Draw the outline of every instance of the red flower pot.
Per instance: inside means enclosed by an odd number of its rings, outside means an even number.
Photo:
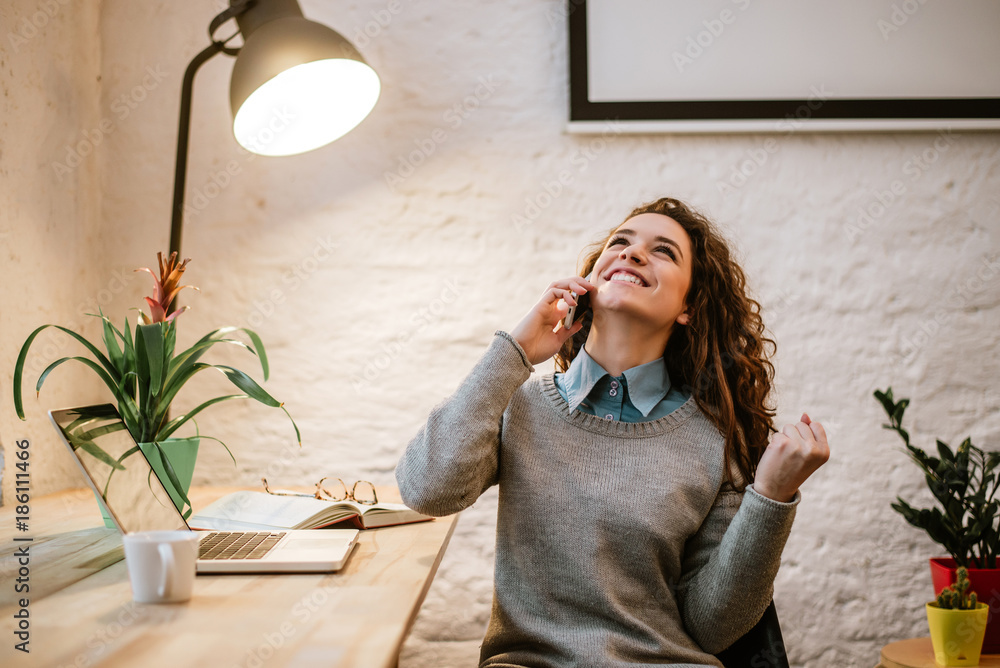
[[[1000,605],[1000,569],[982,569],[968,568],[968,574],[971,590],[977,593],[978,601],[989,605],[989,615],[982,653],[987,654],[1000,654]],[[956,574],[957,567],[953,558],[931,558],[930,563],[935,599],[942,590],[955,583],[957,579]]]

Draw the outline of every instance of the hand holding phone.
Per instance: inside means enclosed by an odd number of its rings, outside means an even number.
[[[590,296],[589,291],[580,296],[574,291],[570,291],[573,296],[577,301],[577,305],[569,305],[569,309],[563,321],[563,327],[570,330],[577,318],[577,312],[581,317],[589,305],[589,300]],[[590,282],[592,275],[592,271],[585,279]]]
[[[573,320],[579,320],[587,308],[586,295],[596,287],[578,276],[558,280],[550,284],[541,298],[510,333],[512,337],[521,347],[529,364],[537,364],[550,358],[560,350],[574,328],[579,328],[581,323],[573,324]],[[573,299],[576,307],[569,319],[570,328],[562,327],[567,317],[557,302]],[[571,297],[570,293],[581,294],[576,298]],[[576,293],[575,288],[579,289],[581,293]]]

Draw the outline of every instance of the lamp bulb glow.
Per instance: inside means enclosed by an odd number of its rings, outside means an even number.
[[[360,123],[372,110],[380,94],[380,81],[374,70],[365,63],[350,59],[339,58],[320,60],[299,65],[284,71],[257,88],[243,103],[234,118],[234,134],[239,144],[251,152],[269,156],[288,156],[319,148],[341,137]]]

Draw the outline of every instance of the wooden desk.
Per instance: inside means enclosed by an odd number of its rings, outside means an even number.
[[[894,642],[882,648],[880,659],[880,664],[875,668],[941,668],[935,660],[930,637]],[[983,668],[1000,668],[1000,655],[981,655],[979,666]]]
[[[144,666],[236,666],[254,668],[262,666],[395,667],[399,650],[417,614],[450,539],[458,516],[417,524],[362,531],[359,543],[344,569],[333,574],[264,575],[198,575],[191,601],[178,604],[140,604],[133,602],[119,532],[104,528],[93,494],[88,490],[73,490],[31,499],[29,532],[16,532],[13,506],[0,508],[0,666]],[[28,598],[30,654],[16,651],[15,618],[19,598]],[[29,593],[14,592],[20,566],[14,551],[29,546]],[[194,489],[191,500],[196,509],[235,489]],[[33,537],[33,542],[14,542],[16,537]],[[381,487],[378,494],[393,500]]]

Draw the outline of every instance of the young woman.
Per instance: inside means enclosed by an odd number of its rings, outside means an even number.
[[[554,281],[538,303],[510,333],[498,331],[488,350],[453,396],[435,408],[400,460],[396,474],[404,502],[421,512],[443,516],[469,507],[490,485],[499,484],[494,602],[480,666],[562,667],[660,665],[722,665],[713,657],[754,626],[771,600],[773,583],[804,480],[830,457],[825,431],[807,416],[777,432],[770,423],[775,413],[766,404],[773,376],[757,302],[746,295],[744,274],[709,221],[675,199],[664,198],[637,209],[584,259],[583,276]],[[569,330],[562,325],[567,311],[585,293],[591,304]],[[531,377],[534,366],[554,356],[560,373]]]

